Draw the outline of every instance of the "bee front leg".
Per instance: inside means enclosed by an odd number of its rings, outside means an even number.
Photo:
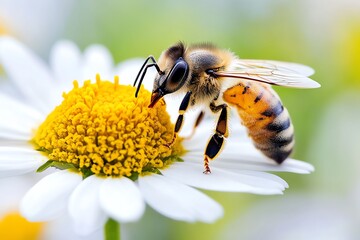
[[[175,141],[180,130],[183,124],[184,114],[186,111],[189,105],[192,92],[190,91],[188,91],[182,101],[179,108],[179,115],[176,122],[174,130],[174,133],[172,141],[164,145],[170,148],[175,142]]]
[[[206,148],[204,156],[204,174],[208,174],[212,172],[211,171],[209,165],[209,160],[213,160],[220,152],[223,146],[224,141],[225,140],[223,139],[228,137],[228,126],[227,122],[228,118],[228,106],[225,104],[220,105],[216,106],[215,105],[214,103],[210,103],[210,108],[213,112],[217,112],[221,109],[221,112],[217,123],[215,132],[209,141]]]

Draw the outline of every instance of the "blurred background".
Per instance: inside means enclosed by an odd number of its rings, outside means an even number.
[[[243,194],[206,192],[225,207],[225,217],[214,224],[193,224],[171,221],[148,208],[145,216],[139,223],[123,225],[124,239],[217,239],[360,239],[360,150],[360,0],[295,0],[291,1],[279,0],[247,0],[207,1],[203,0],[163,1],[116,1],[66,0],[58,1],[36,0],[31,1],[11,0],[0,0],[0,34],[14,35],[46,60],[52,44],[60,39],[70,39],[83,49],[92,43],[100,43],[109,48],[116,62],[139,57],[144,58],[151,54],[158,58],[161,51],[180,40],[186,43],[211,42],[220,47],[230,49],[242,58],[282,60],[302,63],[312,67],[317,71],[313,78],[321,84],[321,88],[311,90],[276,88],[291,115],[296,131],[296,147],[293,157],[314,164],[316,171],[310,175],[280,174],[290,185],[283,196],[260,196]]]

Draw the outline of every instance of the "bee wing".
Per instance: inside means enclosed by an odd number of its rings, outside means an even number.
[[[240,59],[235,61],[231,68],[233,70],[225,71],[220,71],[214,72],[214,75],[220,77],[241,78],[247,80],[253,81],[257,81],[270,84],[275,85],[298,88],[315,88],[320,87],[320,84],[313,80],[307,77],[314,73],[313,69],[307,66],[301,64],[277,61],[267,60],[252,60]]]

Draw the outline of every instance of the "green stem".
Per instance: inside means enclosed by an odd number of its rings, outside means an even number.
[[[120,224],[116,221],[110,218],[109,218],[106,223],[104,227],[105,240],[120,240]]]

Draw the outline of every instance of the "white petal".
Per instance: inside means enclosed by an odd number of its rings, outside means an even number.
[[[223,209],[219,204],[204,194],[197,190],[160,175],[153,174],[139,178],[139,187],[146,201],[150,206],[163,215],[176,220],[191,222],[199,221],[211,223],[223,216]]]
[[[201,156],[205,152],[206,146],[216,127],[217,119],[212,115],[206,113],[205,116],[206,117],[196,129],[195,134],[192,138],[187,138],[183,143],[185,148],[191,152],[200,152]],[[245,129],[244,127],[237,127],[233,129],[232,124],[229,126],[230,136],[226,139],[223,150],[219,156],[224,156],[224,154],[230,154],[236,156],[241,153],[244,148],[252,144],[246,136]],[[191,114],[186,113],[185,116],[187,122],[190,118],[190,121],[195,122],[197,115],[199,109],[195,109]],[[177,116],[174,109],[169,111],[171,111]],[[254,152],[255,151],[259,152],[255,148]],[[169,109],[167,106],[167,110]],[[180,131],[183,132],[183,130]]]
[[[44,228],[42,228],[41,234],[41,238],[39,239],[46,240],[105,240],[104,236],[104,232],[102,228],[97,231],[85,236],[81,236],[75,233],[75,232],[72,228],[69,223],[71,223],[71,219],[69,216],[64,214],[60,217],[55,220],[56,221],[47,222]]]
[[[73,192],[70,197],[68,209],[69,209],[69,214],[73,221],[74,225],[74,230],[80,235],[86,235],[91,233],[102,227],[105,223],[106,219],[106,216],[104,212],[101,208],[99,200],[99,194],[100,188],[103,183],[103,179],[99,178],[94,175],[89,177],[88,177],[80,183],[80,184]]]
[[[121,178],[107,178],[102,185],[100,189],[100,203],[103,209],[110,217],[119,222],[131,222],[139,220],[143,214],[145,209],[145,204],[142,196],[138,188],[134,182],[127,178],[123,177]]]
[[[2,219],[5,214],[7,214],[11,212],[18,212],[18,210],[19,204],[21,199],[30,188],[32,187],[34,178],[27,176],[20,176],[22,177],[16,176],[18,177],[13,177],[1,178],[0,181],[0,190],[1,194],[0,205],[0,218]]]
[[[299,172],[302,173],[307,174],[312,172],[315,170],[314,166],[309,163],[294,159],[290,159],[292,158],[288,159],[280,165],[285,168],[287,168],[285,167],[294,169],[298,174]]]
[[[1,73],[0,76],[0,87],[1,93],[10,96],[17,97],[21,97],[21,92],[19,92],[19,91],[14,84],[10,81],[9,80],[5,74]],[[2,72],[4,71],[2,70],[1,70]]]
[[[211,166],[228,169],[252,170],[257,171],[268,171],[291,172],[302,174],[306,174],[312,172],[314,169],[311,164],[296,160],[290,158],[290,159],[285,160],[282,164],[278,164],[274,161],[266,157],[255,148],[251,142],[246,142],[228,141],[225,146],[224,149],[214,161],[211,161]],[[203,152],[205,148],[202,148],[190,151],[183,158],[187,161],[192,162],[199,163],[203,157]],[[194,143],[189,141],[187,145],[191,144],[196,145]]]
[[[52,94],[54,90],[52,83],[52,76],[44,62],[18,41],[9,37],[0,37],[0,62],[8,75],[14,82],[22,93],[30,102],[32,104],[40,110],[46,113],[54,106],[52,100]]]
[[[16,147],[0,146],[0,159],[1,163],[3,163],[12,162],[14,165],[26,162],[33,161],[39,161],[45,158],[37,151],[28,147]]]
[[[264,159],[267,161],[256,161],[260,158],[252,157],[243,157],[244,160],[239,160],[238,162],[232,161],[226,161],[229,159],[216,159],[220,161],[213,162],[213,166],[221,167],[227,169],[234,169],[234,168],[238,169],[247,170],[266,171],[287,172],[291,172],[301,174],[307,174],[313,172],[315,168],[311,164],[293,159],[289,159],[285,160],[282,164],[278,164],[273,161],[269,159]]]
[[[50,56],[50,63],[55,76],[58,81],[60,85],[61,90],[66,92],[72,89],[72,81],[76,79],[79,80],[83,80],[79,69],[81,68],[81,53],[79,49],[76,44],[70,41],[65,40],[61,40],[56,43],[53,47]]]
[[[29,172],[33,172],[45,162],[46,158],[37,151],[19,147],[8,147],[0,146],[0,177],[4,177],[13,176],[24,174]]]
[[[216,127],[217,117],[213,114],[209,114],[205,107],[205,117],[201,123],[196,130],[196,134],[191,138],[185,139],[184,144],[187,149],[193,151],[199,151],[204,152],[207,143],[214,131]],[[239,115],[231,108],[231,120],[229,123],[229,136],[226,140],[224,148],[221,154],[228,151],[232,153],[236,152],[241,152],[243,144],[246,146],[252,145],[251,141],[246,132],[246,128],[240,124],[241,121],[237,115]],[[167,110],[171,113],[175,114],[176,118],[178,115],[178,107],[172,110],[167,103]],[[192,114],[187,113],[186,111],[185,116],[186,120],[193,118]],[[201,109],[191,109],[191,113],[196,112]],[[174,105],[179,107],[179,103]],[[172,114],[171,116],[172,120],[173,118]],[[194,116],[197,117],[197,114]]]
[[[0,120],[0,137],[4,138],[24,140],[28,140],[32,138],[34,128],[40,124],[42,120],[42,115],[37,111],[5,95],[0,93],[0,110],[2,114]]]
[[[23,132],[19,132],[18,129],[17,130],[15,126],[9,127],[11,126],[6,127],[0,126],[0,139],[18,140],[25,141],[29,141],[30,138],[31,140],[31,134]]]
[[[81,53],[79,49],[73,42],[65,40],[61,40],[56,43],[52,49],[50,56],[50,63],[54,73],[56,80],[56,86],[57,86],[52,95],[56,104],[60,104],[63,100],[62,95],[63,92],[69,92],[73,87],[73,80],[83,81],[82,76],[81,67],[82,69],[82,58]]]
[[[114,78],[112,70],[113,66],[113,62],[111,54],[108,50],[108,49],[101,45],[91,45],[84,51],[83,79],[95,79],[96,74],[100,74],[101,78],[102,79],[106,79],[111,81]]]
[[[43,120],[45,116],[43,115],[38,111],[34,108],[28,106],[30,105],[26,104],[25,104],[7,95],[0,93],[0,107],[2,118],[6,117],[10,118],[11,116],[11,120],[20,122],[18,123],[28,128],[31,128],[35,126]]]
[[[234,170],[229,170],[229,171],[242,174],[251,176],[256,177],[262,178],[262,179],[276,182],[281,186],[285,187],[283,188],[287,188],[289,187],[286,181],[279,177],[279,176],[265,172],[258,171],[254,171],[242,170],[232,169]]]
[[[234,170],[232,169],[243,170],[260,171],[283,172],[290,172],[300,174],[306,174],[311,173],[314,169],[312,165],[304,162],[292,159],[288,159],[284,162],[282,164],[278,164],[268,159],[264,159],[267,161],[256,161],[259,160],[255,157],[238,157],[238,159],[233,159],[223,158],[220,153],[220,156],[213,161],[210,162],[210,167],[217,167],[215,168]],[[196,154],[190,153],[182,157],[186,162],[195,163],[202,163],[202,156],[200,153]]]
[[[68,199],[71,193],[74,189],[81,181],[81,175],[77,174],[67,171],[63,170],[49,175],[43,178],[34,186],[30,189],[23,199],[20,208],[21,214],[30,221],[46,221],[51,220],[57,217],[63,213],[66,209]]]
[[[29,150],[34,151],[34,147],[30,144],[28,139],[25,141],[14,140],[2,139],[0,137],[0,148],[3,147],[14,147],[23,148]]]
[[[53,71],[55,75],[56,79],[62,82],[70,81],[71,83],[75,79],[79,79],[81,76],[79,71],[81,60],[81,54],[80,50],[76,45],[76,44],[70,41],[65,40],[61,40],[56,43],[51,50],[50,57],[50,64]]]
[[[281,194],[285,187],[283,183],[280,183],[271,179],[258,176],[240,173],[235,173],[218,168],[212,167],[212,174],[203,174],[203,166],[199,164],[183,163],[173,163],[169,168],[162,170],[162,174],[167,177],[191,186],[211,190],[229,192],[246,192],[258,194]]]
[[[202,109],[201,107],[193,107],[188,110],[184,115],[183,125],[179,134],[180,136],[189,137],[193,131],[193,127]],[[167,95],[164,97],[166,102],[166,109],[170,116],[171,121],[174,123],[176,122],[179,115],[179,107],[183,99],[184,93],[180,95]],[[196,130],[196,134],[191,140],[193,141],[185,141],[185,142],[190,142],[192,143],[190,148],[186,148],[191,151],[195,146],[198,147],[199,143],[194,146],[194,142],[198,143],[197,142],[198,136],[199,138],[199,133],[206,132],[206,137],[201,139],[204,145],[206,143],[206,139],[208,139],[213,131],[215,125],[215,121],[210,121],[210,119],[204,119],[201,124]],[[207,117],[205,114],[205,118]]]

